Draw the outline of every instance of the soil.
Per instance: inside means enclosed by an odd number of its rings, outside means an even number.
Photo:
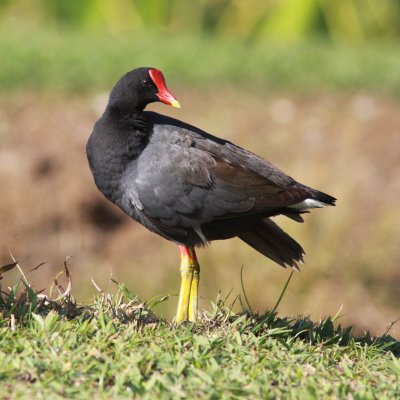
[[[315,318],[334,314],[343,306],[343,323],[352,323],[375,334],[383,334],[387,326],[400,315],[400,249],[398,243],[400,231],[400,145],[400,100],[359,93],[338,96],[322,95],[310,98],[295,97],[288,95],[272,96],[221,89],[200,93],[181,88],[175,91],[183,107],[178,111],[160,104],[152,105],[151,109],[182,119],[258,153],[300,181],[338,197],[338,207],[313,211],[302,225],[279,218],[278,222],[305,247],[307,256],[301,273],[295,275],[279,309],[282,315],[305,314]],[[29,94],[0,97],[0,176],[1,186],[0,209],[0,265],[10,263],[10,250],[37,289],[49,290],[55,275],[62,270],[65,256],[75,256],[68,261],[72,275],[74,296],[86,302],[96,290],[91,283],[91,278],[105,290],[116,290],[110,276],[126,285],[144,299],[167,293],[177,293],[179,284],[178,253],[174,245],[149,232],[128,218],[97,191],[88,167],[85,152],[86,141],[107,100],[106,94],[95,94],[78,97],[61,97]],[[198,253],[202,267],[201,308],[208,308],[221,289],[223,298],[234,288],[225,304],[230,305],[241,292],[240,269],[244,264],[244,286],[252,308],[260,312],[273,307],[288,276],[288,271],[276,266],[238,240],[216,242]],[[170,318],[176,305],[175,297],[155,311]],[[16,269],[3,276],[3,285],[12,285],[19,273]],[[389,333],[397,336],[400,330],[397,323]],[[45,265],[34,271],[27,272],[44,261]]]

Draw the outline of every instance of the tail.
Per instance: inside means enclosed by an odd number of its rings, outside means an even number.
[[[325,193],[317,190],[315,189],[311,189],[311,192],[312,198],[322,203],[326,206],[335,206],[336,198]]]
[[[303,201],[287,206],[289,208],[296,210],[306,210],[314,208],[320,208],[328,206],[335,206],[336,198],[333,197],[323,192],[304,186],[303,187],[308,192],[308,196]]]
[[[300,245],[273,222],[269,219],[265,219],[257,224],[253,229],[239,236],[241,240],[242,240],[259,252],[285,268],[288,266],[294,269],[299,270],[298,264],[303,262],[304,251]]]

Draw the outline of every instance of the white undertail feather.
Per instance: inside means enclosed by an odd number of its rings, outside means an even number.
[[[313,208],[321,208],[329,206],[327,204],[317,200],[313,199],[306,199],[300,202],[289,206],[287,207],[299,210],[303,210]]]

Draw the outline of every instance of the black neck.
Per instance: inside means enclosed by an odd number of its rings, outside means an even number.
[[[107,106],[105,114],[112,122],[116,126],[120,129],[125,130],[126,133],[131,133],[132,130],[139,131],[144,133],[148,132],[146,120],[143,113],[144,107],[134,107],[130,104],[123,103],[119,102],[110,102]]]

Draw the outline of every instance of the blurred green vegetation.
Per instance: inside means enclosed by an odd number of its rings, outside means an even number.
[[[157,67],[165,71],[170,82],[176,81],[193,86],[205,86],[241,84],[268,91],[286,90],[311,93],[327,90],[363,90],[400,95],[400,45],[394,42],[356,45],[337,45],[321,41],[294,43],[285,45],[272,41],[265,41],[249,46],[243,41],[226,38],[212,39],[202,39],[197,36],[161,36],[154,34],[132,34],[116,37],[103,33],[61,32],[44,30],[32,32],[5,32],[0,30],[0,87],[8,91],[51,90],[70,92],[109,88],[122,74],[136,66],[146,65]]]
[[[21,19],[21,15],[30,15],[29,20],[34,23],[48,23],[60,26],[86,28],[104,28],[116,32],[132,29],[157,29],[170,32],[192,32],[210,35],[232,35],[251,41],[261,40],[265,37],[294,40],[316,35],[324,35],[336,41],[363,40],[380,37],[398,37],[400,33],[399,19],[400,15],[400,3],[396,0],[279,0],[194,0],[190,1],[176,0],[88,0],[72,1],[68,0],[1,0],[0,5],[0,17],[4,20],[15,18]]]
[[[7,90],[55,90],[70,92],[109,88],[121,74],[138,65],[153,65],[165,70],[171,83],[174,79],[193,85],[217,85],[244,84],[265,90],[292,90],[309,93],[324,90],[363,89],[392,94],[400,94],[400,45],[397,40],[400,34],[400,2],[392,0],[339,0],[335,1],[307,0],[258,1],[254,0],[201,0],[187,2],[176,0],[118,0],[111,2],[104,0],[37,0],[28,2],[21,0],[0,0],[0,87]]]

